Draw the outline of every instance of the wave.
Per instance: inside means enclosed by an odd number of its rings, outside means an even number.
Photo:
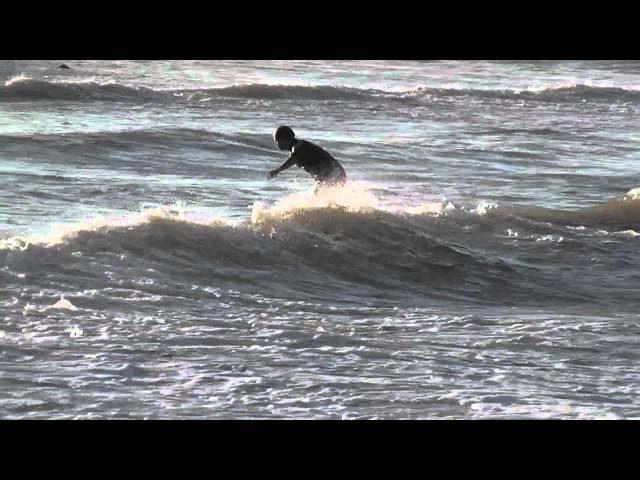
[[[316,198],[308,192],[290,195],[269,207],[256,202],[249,219],[233,222],[218,217],[196,216],[179,209],[155,209],[123,217],[99,219],[89,223],[61,228],[57,232],[39,237],[0,239],[0,263],[17,275],[46,270],[48,281],[89,283],[95,288],[109,288],[117,271],[121,272],[120,286],[137,271],[143,276],[151,272],[184,285],[201,283],[214,285],[218,288],[243,288],[273,296],[355,296],[404,297],[448,301],[452,300],[508,304],[589,301],[589,295],[575,286],[558,280],[567,266],[558,262],[556,248],[570,249],[576,246],[576,253],[590,248],[581,229],[568,230],[564,224],[569,221],[580,224],[623,218],[622,224],[629,224],[629,217],[620,211],[634,211],[635,219],[640,220],[640,200],[626,200],[572,213],[534,209],[479,208],[467,209],[440,203],[427,203],[413,207],[385,205],[365,190],[338,190]],[[533,232],[537,221],[560,221],[556,229],[545,227],[531,244],[539,257],[528,262],[516,259],[511,231],[505,235],[508,226],[521,229],[528,224]],[[540,241],[550,246],[548,250],[535,248]],[[543,263],[547,250],[553,263]],[[636,232],[640,224],[631,222]],[[569,253],[564,261],[573,262]],[[104,269],[112,273],[106,279]],[[525,241],[522,234],[516,241]]]
[[[0,101],[30,101],[55,100],[78,101],[98,101],[165,102],[190,102],[197,103],[208,102],[226,98],[240,98],[262,100],[289,99],[327,100],[351,100],[383,95],[382,91],[330,86],[307,86],[252,84],[231,86],[218,88],[159,90],[138,86],[128,86],[115,83],[81,82],[51,82],[23,77],[19,77],[6,82],[4,86],[0,86]]]
[[[132,130],[93,132],[88,133],[79,131],[60,133],[0,135],[0,142],[3,147],[17,146],[24,147],[32,145],[37,146],[41,145],[49,147],[75,145],[84,146],[89,149],[97,146],[110,147],[124,144],[135,145],[167,145],[204,143],[208,145],[216,144],[229,145],[263,150],[267,153],[278,155],[274,150],[272,137],[268,135],[245,133],[238,134],[224,133],[192,128],[150,128]]]
[[[495,209],[491,214],[514,216],[537,222],[544,222],[564,226],[581,226],[607,228],[613,228],[617,230],[637,230],[640,226],[640,188],[633,188],[621,199],[614,199],[605,203],[575,210],[559,210],[541,207],[503,207]]]
[[[238,85],[216,88],[192,89],[156,90],[145,87],[128,86],[115,83],[81,82],[51,82],[23,77],[19,77],[8,81],[0,89],[0,101],[41,101],[45,100],[125,102],[181,102],[203,104],[237,98],[243,99],[262,100],[365,101],[423,102],[454,97],[469,97],[483,99],[522,100],[533,100],[555,102],[597,101],[630,102],[640,101],[640,91],[614,87],[602,87],[580,84],[531,90],[501,89],[480,89],[419,87],[401,92],[370,89],[321,85],[313,86],[257,84]]]
[[[516,273],[506,263],[431,236],[421,227],[392,214],[380,212],[356,213],[337,208],[325,208],[298,212],[285,218],[271,217],[256,224],[232,225],[221,220],[198,222],[167,216],[155,216],[131,226],[107,226],[95,229],[82,229],[66,235],[60,243],[46,245],[15,238],[4,242],[5,248],[12,242],[12,254],[4,257],[10,271],[41,271],[46,268],[50,281],[55,278],[55,272],[69,274],[77,283],[83,276],[95,288],[106,288],[109,284],[91,266],[101,259],[109,258],[109,270],[126,272],[143,262],[146,271],[152,269],[186,285],[201,282],[227,288],[254,286],[265,295],[282,296],[291,291],[299,293],[310,290],[315,294],[343,289],[352,296],[359,291],[372,291],[428,294],[432,297],[452,299],[473,295],[481,284],[487,284],[490,290],[510,291],[514,297],[528,295],[524,289],[519,292],[508,284]]]
[[[448,97],[471,97],[483,99],[522,100],[532,100],[552,102],[603,101],[632,102],[640,101],[640,91],[616,87],[601,87],[582,84],[574,84],[576,85],[524,90],[512,89],[466,89],[434,88],[420,87],[404,93],[407,97],[437,98]]]
[[[495,127],[490,129],[468,132],[479,135],[515,135],[519,134],[541,136],[564,136],[568,133],[557,129],[547,128],[513,128]]]
[[[250,84],[248,85],[231,86],[217,89],[209,89],[197,92],[203,95],[211,95],[255,99],[271,100],[278,99],[299,99],[322,100],[355,100],[369,97],[380,96],[384,96],[385,92],[378,90],[328,86],[306,86],[284,85]]]
[[[4,86],[0,86],[0,101],[53,101],[57,100],[76,101],[142,101],[161,100],[167,98],[167,93],[144,87],[133,87],[112,83],[82,82],[55,82],[26,78],[18,78],[7,81]]]

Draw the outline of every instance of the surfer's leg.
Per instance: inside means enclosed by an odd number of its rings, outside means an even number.
[[[328,172],[328,174],[316,177],[316,185],[314,190],[314,194],[317,195],[323,190],[343,187],[346,183],[346,174],[343,169],[337,169],[337,168]]]
[[[331,173],[323,182],[326,188],[339,188],[344,186],[346,182],[346,173],[341,169],[334,169]]]
[[[325,191],[329,189],[333,186],[331,182],[326,180],[324,181],[317,181],[315,187],[314,191],[314,195],[318,195]]]

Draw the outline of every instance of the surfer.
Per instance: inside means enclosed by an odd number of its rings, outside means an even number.
[[[281,172],[289,168],[295,164],[311,175],[317,181],[315,192],[317,193],[320,188],[339,186],[343,186],[346,181],[346,174],[344,169],[340,163],[335,159],[324,149],[308,141],[296,138],[292,129],[287,126],[279,126],[274,133],[274,140],[280,150],[289,150],[291,153],[287,160],[277,168],[269,172],[267,179],[270,180],[274,178]]]

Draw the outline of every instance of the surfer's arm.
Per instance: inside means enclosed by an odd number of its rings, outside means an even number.
[[[269,172],[267,179],[269,180],[276,177],[280,172],[289,168],[295,164],[296,163],[296,159],[293,154],[289,156],[289,157],[284,163],[277,168]]]

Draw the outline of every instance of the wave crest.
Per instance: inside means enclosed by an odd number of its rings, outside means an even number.
[[[101,83],[93,81],[66,82],[52,82],[24,77],[17,77],[6,82],[0,89],[0,101],[27,101],[52,100],[85,101],[174,102],[214,103],[229,98],[260,100],[282,100],[293,99],[319,101],[387,101],[402,102],[429,101],[454,97],[470,97],[482,99],[519,100],[533,100],[559,102],[592,101],[610,101],[631,102],[640,101],[640,91],[615,87],[605,87],[580,84],[524,90],[510,89],[483,89],[419,87],[401,92],[339,86],[319,85],[294,85],[246,84],[215,88],[164,90],[156,90],[145,87],[128,86],[115,83]]]

